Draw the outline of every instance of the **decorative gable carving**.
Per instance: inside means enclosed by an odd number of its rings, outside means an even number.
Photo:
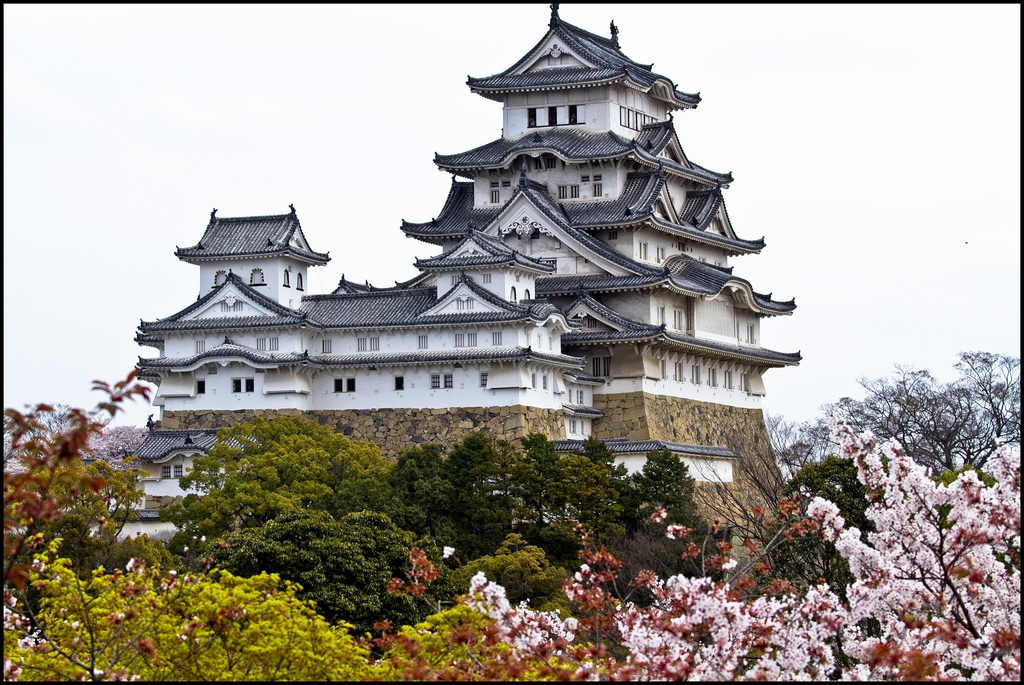
[[[535,57],[532,61],[528,61],[517,73],[531,72],[554,68],[583,68],[588,67],[592,68],[596,66],[567,48],[559,37],[553,35],[534,53]]]
[[[517,234],[522,238],[528,238],[536,231],[545,234],[551,235],[551,232],[540,222],[530,217],[529,214],[524,213],[518,218],[514,219],[499,230],[502,236],[506,235],[514,231]]]
[[[423,312],[420,316],[430,316],[447,314],[480,313],[502,311],[498,307],[485,300],[464,283],[459,283],[450,291],[434,306]]]
[[[200,309],[186,316],[184,320],[195,319],[233,317],[244,316],[248,317],[257,316],[275,316],[271,312],[253,303],[249,298],[245,297],[232,285],[228,285],[219,296]]]

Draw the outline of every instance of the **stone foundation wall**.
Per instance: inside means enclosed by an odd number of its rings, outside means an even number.
[[[598,438],[628,438],[634,440],[663,440],[691,444],[729,447],[738,453],[746,453],[752,449],[765,448],[770,444],[761,409],[741,408],[686,399],[637,392],[594,396],[594,407],[603,411],[605,416],[593,422],[592,434]]]
[[[402,450],[421,443],[435,443],[448,447],[473,433],[483,431],[493,439],[500,439],[515,443],[526,434],[540,432],[552,439],[564,439],[566,435],[561,409],[545,409],[516,405],[511,407],[428,409],[393,408],[370,410],[316,410],[305,412],[294,409],[272,410],[210,410],[164,411],[158,429],[218,428],[251,421],[258,416],[269,419],[279,416],[304,417],[353,438],[375,442],[385,457],[393,458]]]

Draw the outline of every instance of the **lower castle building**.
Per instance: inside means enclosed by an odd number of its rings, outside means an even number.
[[[302,415],[357,439],[374,441],[388,457],[413,444],[432,442],[449,445],[478,430],[512,442],[533,431],[545,434],[568,452],[590,435],[604,440],[635,470],[648,449],[665,447],[683,455],[697,479],[729,481],[737,444],[767,440],[760,406],[766,370],[799,364],[800,354],[773,351],[761,345],[760,319],[793,313],[796,304],[759,293],[728,264],[733,256],[760,253],[766,242],[739,238],[726,210],[723,192],[734,181],[732,174],[712,171],[689,160],[675,131],[672,114],[697,107],[700,96],[679,91],[672,81],[622,54],[614,22],[608,39],[562,21],[554,4],[548,31],[522,59],[501,74],[468,80],[471,91],[503,104],[502,137],[470,151],[434,157],[438,168],[454,175],[448,196],[436,217],[422,223],[402,222],[402,232],[431,246],[432,256],[417,260],[418,277],[384,288],[343,280],[327,295],[307,292],[308,272],[331,258],[311,248],[293,206],[286,214],[220,218],[214,210],[198,243],[175,251],[178,258],[199,267],[199,299],[171,316],[141,323],[135,340],[160,354],[138,360],[142,377],[156,383],[160,419],[140,454],[149,469],[153,497],[176,497],[170,482],[189,469],[191,457],[209,449],[213,429],[261,416]]]

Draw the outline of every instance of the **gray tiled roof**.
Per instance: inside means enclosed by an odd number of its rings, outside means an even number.
[[[595,331],[575,331],[564,334],[561,339],[563,346],[583,344],[600,344],[608,342],[661,341],[676,346],[686,347],[702,353],[710,353],[716,356],[741,357],[777,365],[788,365],[800,363],[801,353],[783,353],[761,348],[747,347],[706,340],[667,330],[667,326],[650,324],[630,319],[614,311],[585,292],[581,292],[574,301],[565,307],[563,311],[567,314],[578,305],[582,305],[610,323],[623,329],[618,331],[611,330]]]
[[[594,376],[577,371],[576,371],[566,373],[566,379],[570,382],[592,385],[604,385],[606,381],[605,378]]]
[[[564,413],[569,416],[575,416],[591,418],[599,418],[604,416],[604,412],[600,410],[585,406],[563,403],[562,406]]]
[[[175,255],[186,261],[241,257],[287,255],[312,264],[326,264],[330,259],[327,253],[319,253],[309,249],[294,208],[290,214],[246,217],[216,217],[214,209],[203,237],[195,246],[177,249]],[[294,237],[302,247],[289,245]]]
[[[660,440],[635,441],[622,438],[601,439],[614,453],[644,453],[665,450],[690,456],[726,458],[737,458],[736,453],[725,447],[685,444]],[[582,450],[584,440],[559,440],[554,442],[555,448],[557,452],[567,452]]]
[[[196,449],[206,455],[216,442],[217,429],[198,429],[196,430],[151,430],[138,450],[136,455],[143,461],[153,461],[160,460],[176,450],[189,449]]]
[[[204,296],[184,309],[168,317],[150,322],[140,321],[139,330],[144,333],[159,331],[186,330],[225,330],[241,328],[268,327],[291,325],[300,325],[306,322],[306,313],[285,307],[247,284],[235,274],[229,273],[224,283],[215,287]],[[272,312],[272,316],[256,316],[220,317],[197,319],[186,319],[188,315],[206,306],[217,298],[229,284],[233,285],[259,306]]]
[[[515,139],[501,138],[466,152],[449,155],[435,155],[434,163],[443,169],[454,170],[470,168],[505,166],[518,155],[527,152],[550,151],[569,161],[576,161],[620,157],[632,150],[632,142],[612,132],[596,133],[573,127],[560,128],[543,128],[528,132]]]
[[[207,360],[239,357],[257,364],[278,364],[285,365],[302,363],[308,360],[308,353],[286,352],[288,353],[258,351],[250,347],[229,342],[207,349],[204,353],[181,357],[139,358],[139,367],[147,369],[172,368],[188,367]]]
[[[454,246],[440,255],[427,259],[418,259],[415,263],[416,267],[422,270],[453,270],[486,266],[490,267],[514,264],[529,270],[548,274],[555,270],[554,266],[525,255],[507,246],[503,241],[486,235],[479,231],[471,229],[465,238]],[[471,241],[482,250],[483,254],[459,256],[451,256]]]
[[[650,65],[645,65],[635,62],[621,52],[616,41],[594,34],[556,18],[552,21],[550,31],[518,62],[499,74],[482,78],[469,78],[467,82],[471,89],[486,95],[488,91],[500,91],[560,85],[574,85],[616,78],[628,78],[637,84],[648,88],[660,79],[671,85],[676,107],[696,107],[700,100],[699,94],[692,94],[679,91],[669,79],[653,72]],[[596,66],[596,68],[574,69],[552,69],[514,75],[553,32],[566,47]]]
[[[433,238],[456,238],[464,234],[469,225],[479,228],[488,225],[500,211],[498,207],[482,209],[474,208],[474,191],[472,182],[458,182],[454,181],[438,218],[428,222],[422,223],[402,222],[401,230],[410,236],[429,240]]]
[[[448,350],[420,350],[390,353],[376,353],[341,355],[319,355],[310,359],[313,364],[327,366],[427,365],[443,363],[491,361],[534,360],[562,366],[581,368],[586,360],[581,357],[535,351],[527,347],[511,347],[499,348],[485,347],[483,348],[459,348]]]
[[[442,324],[454,325],[459,324],[509,322],[528,320],[542,321],[553,315],[560,315],[559,309],[545,302],[510,303],[463,276],[452,288],[464,285],[483,301],[497,307],[497,311],[463,311],[447,314],[425,314],[446,296],[452,289],[438,297],[434,287],[422,287],[403,289],[373,290],[368,292],[306,296],[302,302],[311,321],[324,328],[342,328],[407,327]]]

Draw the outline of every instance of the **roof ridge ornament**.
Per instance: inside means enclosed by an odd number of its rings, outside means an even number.
[[[211,223],[216,220],[216,216],[217,208],[213,208],[210,215],[210,219]]]
[[[289,204],[290,212],[291,216],[296,216],[296,210],[294,206],[294,204]]]
[[[549,23],[549,28],[555,28],[559,24],[560,20],[558,12],[559,10],[559,3],[553,3],[549,6],[551,10],[551,15]]]
[[[620,46],[618,40],[618,35],[619,31],[614,22],[613,19],[610,24],[610,28],[611,40],[614,47],[618,49]]]

